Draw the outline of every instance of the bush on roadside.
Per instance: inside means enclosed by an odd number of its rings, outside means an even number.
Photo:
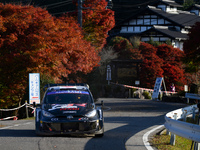
[[[144,99],[151,99],[151,94],[149,92],[145,91],[141,94],[146,98]]]

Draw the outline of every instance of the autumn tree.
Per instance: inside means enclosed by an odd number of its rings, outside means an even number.
[[[97,52],[101,51],[104,46],[106,43],[106,39],[108,36],[108,31],[109,31],[115,26],[114,11],[110,10],[112,9],[107,9],[107,4],[106,0],[86,0],[83,2],[82,19],[82,28],[84,32],[84,36],[86,40],[91,42],[94,47],[95,45]],[[68,13],[67,15],[73,16],[77,21],[77,12],[75,13]],[[74,1],[77,3],[77,0]]]
[[[186,65],[186,70],[187,72],[195,74],[195,80],[193,80],[194,83],[199,84],[199,80],[200,64],[200,37],[199,39],[200,31],[200,22],[196,22],[194,26],[191,29],[189,35],[188,33],[189,38],[185,41],[183,47],[186,57],[185,56],[184,61]]]
[[[182,59],[184,56],[184,52],[177,48],[173,48],[171,45],[163,44],[162,44],[158,46],[153,46],[153,45],[141,42],[139,49],[140,49],[144,59],[142,64],[141,65],[140,79],[142,84],[147,87],[152,88],[154,87],[155,81],[157,77],[164,77],[165,83],[168,91],[169,90],[171,83],[175,83],[177,92],[178,91],[183,89],[183,85],[187,83],[186,82],[185,74],[183,66]]]
[[[90,45],[91,43],[83,39],[84,35],[76,20],[71,17],[54,18],[45,10],[40,8],[36,8],[32,6],[26,6],[6,4],[7,5],[0,4],[0,57],[0,88],[1,94],[0,103],[0,107],[6,107],[14,105],[21,101],[28,83],[28,73],[33,72],[38,72],[43,75],[53,78],[55,82],[61,82],[61,78],[68,78],[70,74],[75,74],[78,72],[87,73],[91,71],[94,67],[98,65],[99,57],[96,52],[96,48]]]
[[[143,63],[141,65],[140,77],[141,85],[145,87],[152,88],[153,88],[157,77],[162,77],[163,75],[163,71],[162,67],[163,63],[163,60],[157,56],[157,49],[152,45],[147,43],[141,42],[140,46],[139,48],[143,57]]]
[[[163,60],[163,64],[162,68],[164,72],[163,75],[167,89],[170,90],[170,85],[173,83],[177,84],[176,85],[176,90],[183,90],[184,84],[186,84],[185,71],[184,71],[182,59],[185,57],[184,52],[177,48],[175,48],[171,45],[164,44],[157,46],[157,53],[158,57],[162,59]]]
[[[133,46],[128,39],[118,36],[117,36],[113,38],[112,38],[110,42],[109,41],[108,46],[112,46],[114,51],[118,54],[118,59],[142,59],[142,55],[140,54],[140,50],[136,48],[133,48]]]

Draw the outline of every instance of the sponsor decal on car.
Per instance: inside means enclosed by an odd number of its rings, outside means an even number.
[[[60,94],[85,94],[89,95],[89,92],[85,91],[73,90],[64,90],[60,91],[56,91],[48,92],[47,95]]]
[[[63,111],[63,114],[68,113],[77,113],[77,111]]]

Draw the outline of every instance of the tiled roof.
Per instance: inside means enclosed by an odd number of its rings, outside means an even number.
[[[140,11],[136,14],[133,15],[119,23],[117,26],[121,26],[124,23],[130,20],[131,19],[132,19],[143,13],[147,12],[155,14],[158,16],[167,20],[170,22],[174,23],[172,24],[178,25],[182,27],[189,27],[193,26],[196,22],[200,22],[200,16],[198,16],[192,13],[184,11],[177,10],[177,12],[166,12],[160,9],[153,6],[147,6],[147,8]]]
[[[154,4],[158,4],[162,3],[170,6],[177,7],[183,7],[183,6],[179,4],[172,0],[160,0],[158,1]]]
[[[153,26],[151,29],[147,30],[144,32],[142,33],[144,34],[148,34],[148,32],[154,31],[159,32],[159,33],[164,35],[173,39],[186,40],[188,38],[187,34],[181,33],[179,30],[179,32],[174,30],[170,30],[168,27],[158,26]]]
[[[200,16],[195,15],[195,14],[184,11],[177,11],[177,13],[167,12],[163,11],[160,9],[150,6],[148,6],[148,9],[157,14],[170,21],[180,25],[184,27],[188,26],[192,26],[193,25],[197,22],[200,22]]]

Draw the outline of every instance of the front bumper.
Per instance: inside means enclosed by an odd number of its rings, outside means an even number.
[[[99,120],[94,120],[90,121],[81,121],[63,122],[50,122],[40,121],[40,126],[38,132],[41,134],[46,135],[63,134],[94,134],[100,130],[101,130],[101,128],[99,124]]]

